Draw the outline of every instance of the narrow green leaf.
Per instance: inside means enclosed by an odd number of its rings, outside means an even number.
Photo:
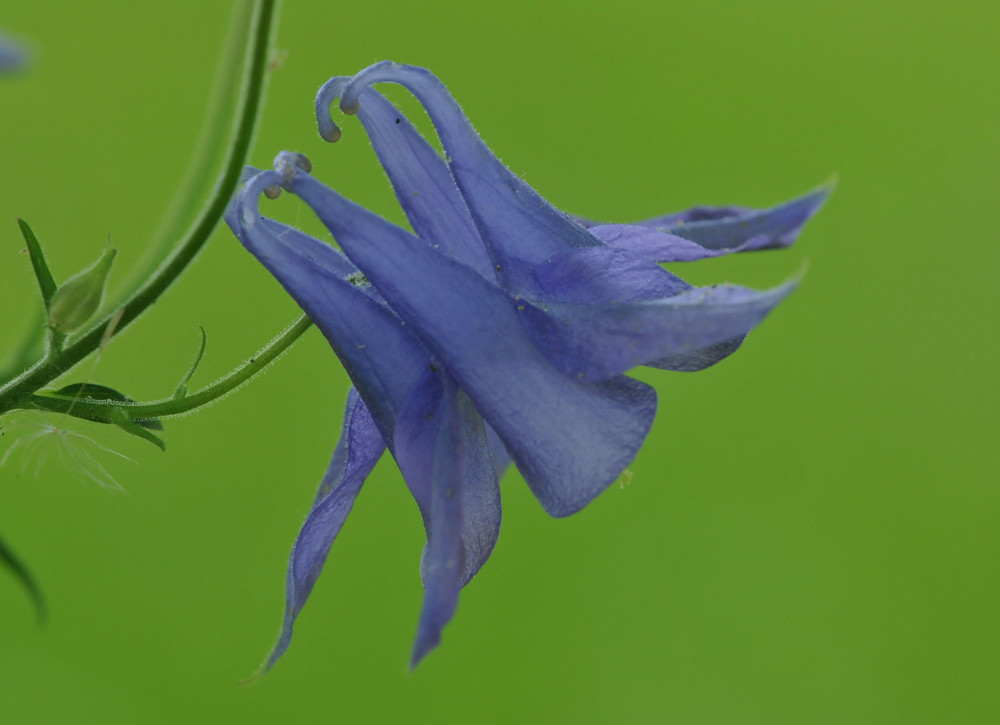
[[[51,299],[57,288],[46,261],[41,247],[29,225],[22,219],[18,218],[17,223],[26,242],[29,254],[45,305],[48,310]]]
[[[164,441],[152,433],[137,422],[128,417],[124,410],[117,408],[112,411],[110,422],[116,425],[126,432],[149,441],[165,452],[165,445]]]
[[[132,404],[136,403],[133,399],[110,387],[90,382],[80,382],[67,385],[52,394],[60,396],[70,398],[83,403],[105,401]],[[159,419],[134,419],[134,422],[146,428],[154,430],[162,430],[163,426]],[[71,413],[78,417],[100,423],[111,423],[112,421],[108,418],[84,416],[76,413]]]
[[[199,326],[201,337],[200,346],[196,356],[190,368],[178,385],[171,399],[178,399],[187,396],[187,385],[197,368],[201,360],[205,350],[207,341],[207,335],[203,327]]]
[[[9,546],[0,537],[0,563],[10,570],[26,589],[33,602],[39,622],[44,622],[46,615],[46,605],[39,586],[27,566],[20,560]]]
[[[84,395],[88,398],[98,400],[107,400],[130,403],[134,401],[127,396],[110,387],[94,383],[86,382],[72,383],[65,386],[54,392],[54,394],[69,397],[83,397]]]

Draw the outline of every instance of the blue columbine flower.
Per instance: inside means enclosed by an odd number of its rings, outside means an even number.
[[[425,597],[412,663],[435,646],[456,605],[459,590],[483,564],[495,542],[501,514],[496,482],[509,454],[546,511],[561,517],[581,509],[620,475],[639,449],[652,423],[656,402],[651,388],[622,374],[637,365],[694,371],[715,363],[738,348],[747,333],[794,288],[794,282],[763,293],[731,285],[695,289],[657,264],[790,244],[830,191],[825,188],[775,209],[701,208],[632,225],[599,224],[560,213],[499,162],[480,139],[443,85],[426,70],[382,62],[351,78],[335,77],[322,88],[315,103],[321,134],[332,142],[341,136],[328,111],[333,100],[360,117],[415,233],[391,224],[316,181],[300,154],[279,153],[274,169],[250,180],[227,218],[239,238],[281,282],[326,335],[354,382],[340,444],[291,557],[285,626],[267,667],[286,649],[293,623],[366,476],[386,446],[392,452],[422,513],[429,540],[422,563]],[[331,231],[344,253],[258,214],[258,194],[278,185],[302,197]],[[443,160],[397,109],[369,86],[379,81],[400,82],[414,92],[431,115],[447,155]]]

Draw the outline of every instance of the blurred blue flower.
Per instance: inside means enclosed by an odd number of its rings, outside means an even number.
[[[21,69],[27,63],[27,54],[23,46],[6,35],[0,34],[0,73],[11,72]]]
[[[602,225],[559,212],[499,162],[478,136],[444,86],[425,69],[380,62],[352,78],[334,77],[318,93],[316,107],[321,135],[332,142],[341,136],[328,111],[333,100],[359,115],[413,229],[413,234],[366,210],[315,180],[303,156],[284,152],[275,159],[275,171],[261,172],[248,183],[226,218],[241,241],[271,271],[323,331],[353,380],[341,441],[291,557],[285,627],[265,669],[286,649],[294,622],[362,484],[386,446],[392,452],[422,513],[428,540],[422,563],[425,598],[411,663],[416,664],[437,642],[457,603],[458,592],[482,566],[496,541],[501,517],[497,481],[510,456],[545,510],[556,517],[578,512],[624,472],[649,432],[657,402],[652,388],[622,374],[638,364],[676,370],[699,370],[732,353],[756,324],[795,287],[794,281],[764,293],[729,285],[695,289],[657,264],[790,244],[830,191],[826,188],[774,209],[701,208],[632,225]],[[258,195],[280,186],[301,197],[330,230],[343,252],[259,215]],[[443,159],[392,104],[368,86],[381,80],[402,83],[424,104],[445,148]]]

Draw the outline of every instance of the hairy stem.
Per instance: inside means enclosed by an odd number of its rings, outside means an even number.
[[[110,419],[116,410],[122,410],[131,420],[145,420],[184,414],[210,403],[234,390],[259,372],[274,360],[303,334],[313,323],[304,314],[283,332],[254,355],[245,363],[214,383],[200,390],[182,397],[152,402],[137,403],[103,402],[79,397],[44,395],[31,395],[25,402],[25,407],[69,414],[79,418],[105,420]]]

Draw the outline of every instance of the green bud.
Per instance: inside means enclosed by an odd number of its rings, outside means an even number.
[[[58,332],[68,334],[83,326],[94,314],[100,306],[113,261],[117,251],[109,246],[93,265],[75,275],[58,287],[52,296],[49,308],[49,324]]]

